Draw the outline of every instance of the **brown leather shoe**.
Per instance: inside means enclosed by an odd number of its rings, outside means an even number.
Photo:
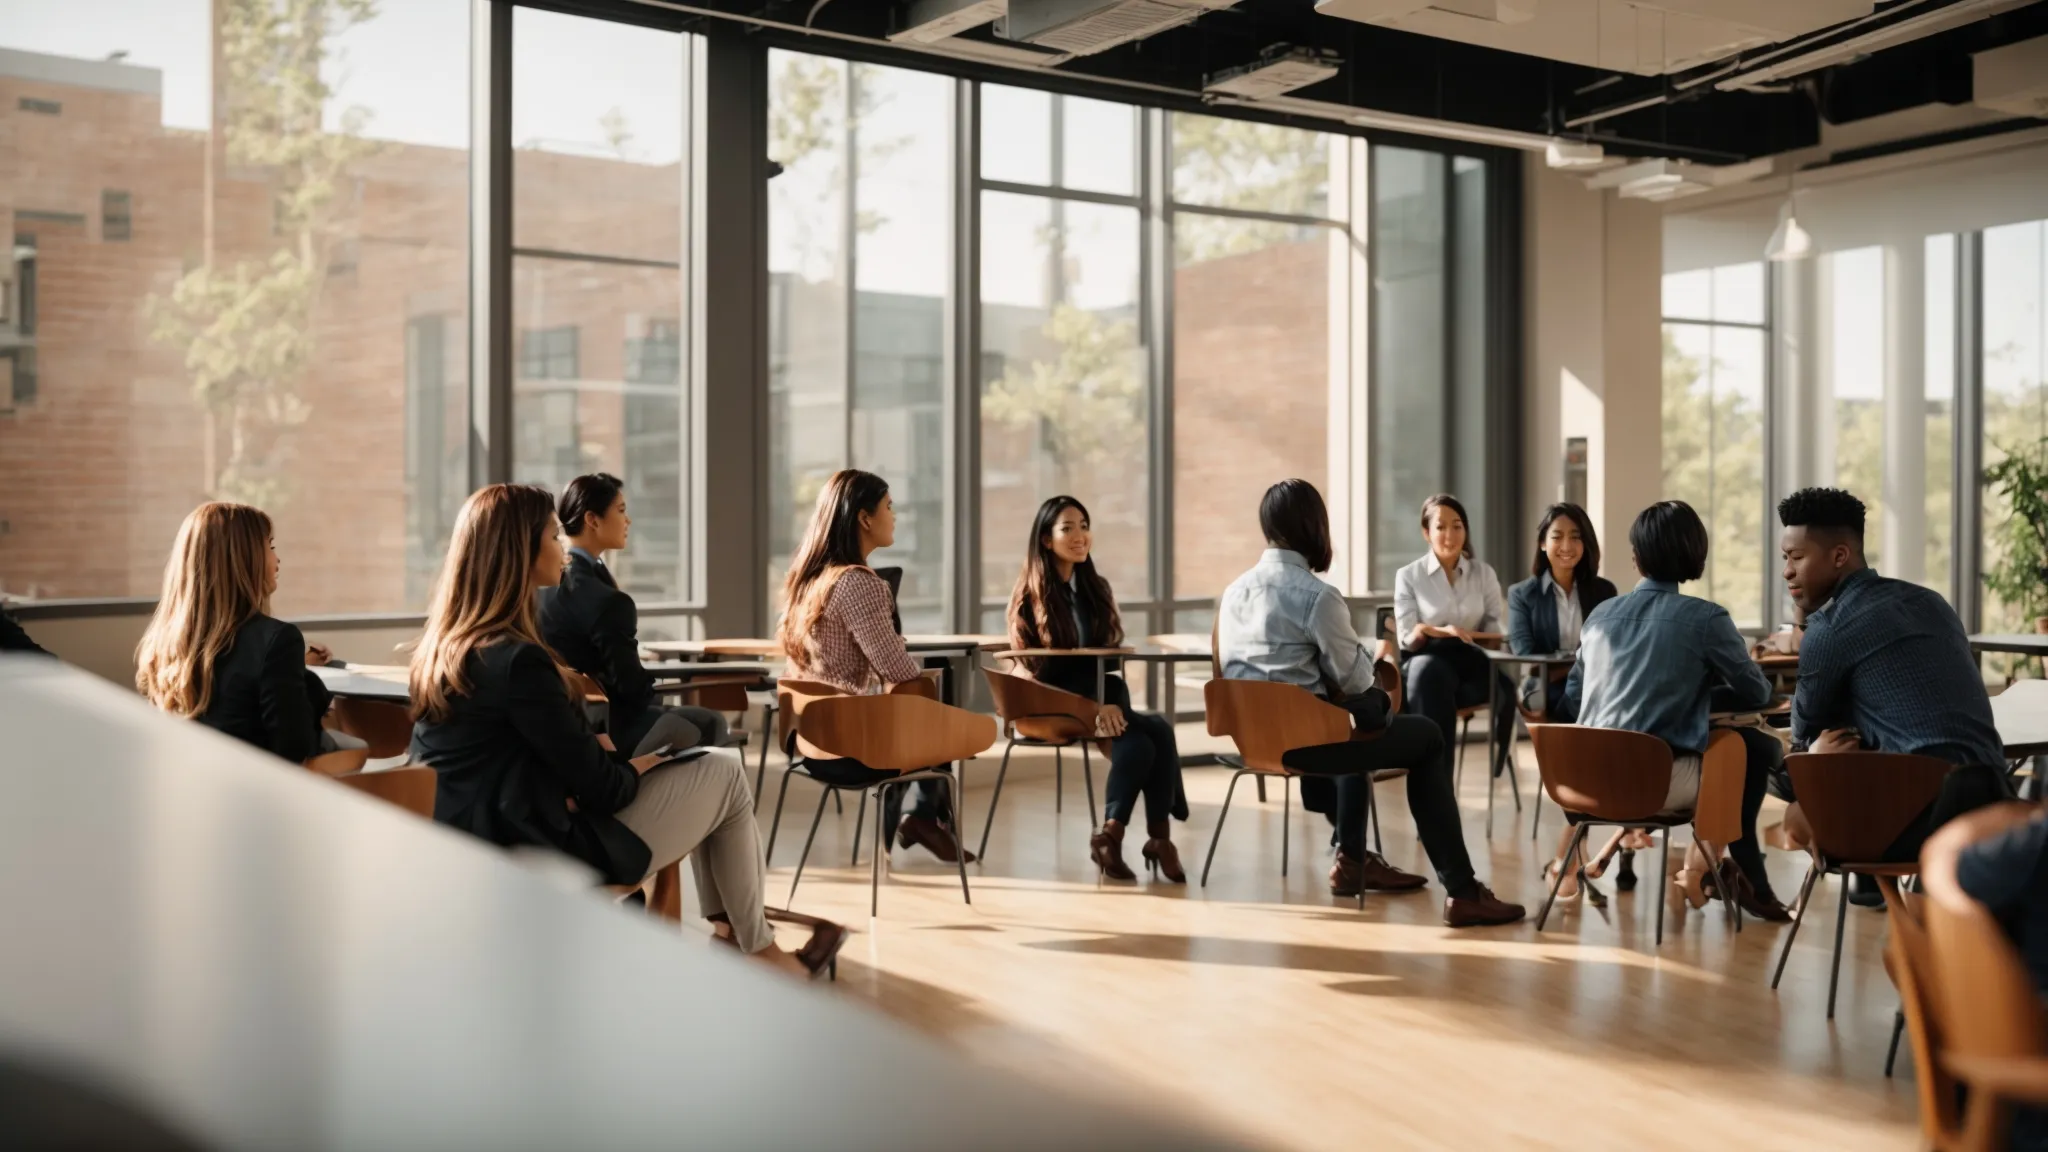
[[[1121,854],[1124,827],[1119,821],[1109,820],[1104,822],[1102,828],[1091,836],[1089,843],[1091,859],[1105,879],[1126,882],[1135,881],[1135,874],[1124,861]]]
[[[935,821],[914,815],[903,817],[898,829],[898,840],[903,847],[922,846],[944,863],[957,863],[962,852],[952,832]],[[965,862],[974,863],[977,858],[973,852],[964,852]]]
[[[1472,890],[1464,896],[1446,898],[1443,919],[1446,925],[1453,928],[1500,925],[1518,922],[1526,918],[1526,909],[1521,905],[1499,900],[1487,886],[1475,883]]]
[[[1176,847],[1169,838],[1170,824],[1166,820],[1148,825],[1149,838],[1141,850],[1141,856],[1156,875],[1162,875],[1170,883],[1185,884],[1186,877],[1180,863]]]
[[[1425,877],[1397,869],[1376,852],[1367,851],[1357,861],[1340,851],[1329,874],[1332,895],[1340,897],[1357,897],[1362,887],[1366,891],[1403,892],[1417,890],[1428,885]]]
[[[1782,923],[1791,921],[1790,910],[1773,895],[1759,893],[1732,859],[1723,859],[1718,878],[1720,892],[1732,892],[1742,912],[1762,921]]]

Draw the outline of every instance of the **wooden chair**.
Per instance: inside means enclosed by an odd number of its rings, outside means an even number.
[[[1935,1063],[1968,1090],[1960,1111],[1958,1149],[1987,1152],[2007,1146],[2014,1104],[2048,1106],[2048,1030],[2039,996],[2023,960],[1991,912],[1961,889],[1956,877],[1956,857],[1971,841],[2001,832],[2027,816],[2013,806],[1957,826],[1951,835],[1936,834],[1923,853],[1926,926],[1939,1028],[1934,1038]]]
[[[802,769],[796,743],[796,716],[790,709],[790,695],[782,692],[778,683],[776,691],[776,705],[768,710],[768,716],[774,717],[776,736],[785,754],[786,766],[773,816],[764,858],[770,865],[789,784],[793,774],[816,780]],[[937,670],[927,670],[920,680],[896,685],[890,691],[918,694],[934,700],[938,699]],[[803,696],[838,694],[836,689],[814,682],[794,681]],[[840,788],[825,785],[820,800],[820,805],[829,796],[837,814],[843,817],[844,811]],[[849,867],[859,866],[860,837],[852,837]],[[863,789],[856,817],[856,827],[862,827],[865,817],[867,794]],[[766,755],[764,750],[760,779],[764,781]]]
[[[1834,1018],[1851,873],[1899,878],[1918,875],[1918,862],[1883,863],[1882,854],[1935,799],[1951,766],[1931,757],[1860,751],[1834,754],[1793,754],[1784,761],[1801,809],[1812,829],[1813,862],[1801,884],[1790,929],[1785,936],[1770,985],[1777,989],[1819,876],[1832,873],[1842,877],[1826,1016]]]
[[[1901,1004],[1885,1066],[1886,1077],[1891,1077],[1902,1032],[1910,1037],[1914,1058],[1923,1138],[1937,1152],[1957,1152],[1961,1147],[1960,1100],[1955,1079],[1945,1070],[1939,1057],[1944,1037],[1941,1005],[1937,998],[1932,956],[1925,918],[1925,898],[1907,896],[1892,876],[1877,879],[1889,909],[1889,928],[1884,955],[1886,968],[1900,994]]]
[[[1584,887],[1584,850],[1588,832],[1595,826],[1663,833],[1656,901],[1655,943],[1660,946],[1668,886],[1669,832],[1673,826],[1689,824],[1708,859],[1718,859],[1719,849],[1741,837],[1741,801],[1745,771],[1745,751],[1738,735],[1729,731],[1714,732],[1702,760],[1700,786],[1693,810],[1660,814],[1670,787],[1673,758],[1670,746],[1653,735],[1622,730],[1541,723],[1529,726],[1543,788],[1575,827],[1563,860],[1580,859],[1577,880]],[[1562,867],[1548,890],[1535,927],[1540,933],[1563,880]],[[1723,895],[1724,911],[1731,928],[1740,929],[1740,913],[1734,901]]]
[[[1281,777],[1283,784],[1283,824],[1282,877],[1287,876],[1289,847],[1287,807],[1292,777],[1310,774],[1328,776],[1365,774],[1361,768],[1341,771],[1354,734],[1351,714],[1297,686],[1269,682],[1216,678],[1204,685],[1208,734],[1232,738],[1238,753],[1218,757],[1224,764],[1235,767],[1202,872],[1201,885],[1205,886],[1238,780],[1246,775]],[[1376,800],[1369,782],[1365,792],[1369,813]],[[1360,909],[1364,906],[1363,888],[1357,896]]]
[[[819,683],[783,680],[779,686],[783,713],[795,718],[792,772],[804,770],[808,759],[851,759],[870,769],[895,775],[876,784],[856,786],[863,793],[862,820],[870,792],[877,813],[871,882],[871,916],[878,914],[880,881],[891,829],[885,828],[886,790],[924,779],[945,780],[952,803],[955,833],[961,828],[961,790],[950,766],[987,750],[997,739],[997,727],[993,718],[940,703],[927,694],[936,690],[929,679],[919,678],[880,696],[851,696]],[[806,844],[793,877],[789,903],[793,899],[823,812],[825,795],[850,787],[819,779],[824,786]],[[964,901],[971,904],[964,845],[955,855]]]
[[[403,767],[371,772],[354,772],[333,777],[340,783],[357,791],[388,802],[429,820],[433,818],[437,776],[431,767],[410,765]]]
[[[409,710],[403,705],[384,701],[350,697],[334,699],[332,715],[337,729],[365,741],[367,757],[371,759],[385,759],[407,755],[410,745],[413,723]]]
[[[1011,754],[1016,746],[1049,747],[1055,752],[1056,776],[1055,811],[1062,811],[1064,748],[1079,746],[1083,761],[1084,785],[1087,794],[1091,828],[1098,824],[1089,748],[1095,737],[1099,705],[1086,697],[1058,689],[1029,677],[984,667],[999,719],[1003,722],[1007,742],[977,855],[984,856]]]
[[[304,761],[304,766],[320,775],[338,777],[360,771],[368,758],[367,749],[341,749],[335,751],[318,754]]]

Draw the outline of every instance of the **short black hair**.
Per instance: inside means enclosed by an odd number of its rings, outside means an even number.
[[[1650,505],[1636,518],[1630,530],[1630,541],[1639,571],[1645,578],[1677,584],[1697,580],[1703,575],[1709,551],[1709,538],[1705,526],[1693,508],[1683,501],[1669,500]]]
[[[568,535],[579,535],[586,530],[585,515],[594,515],[601,519],[607,515],[623,488],[623,481],[605,472],[580,476],[571,481],[560,497],[557,514],[564,533]]]
[[[1315,486],[1305,479],[1291,478],[1272,485],[1265,493],[1260,505],[1260,524],[1266,540],[1271,546],[1300,553],[1314,573],[1327,572],[1334,559],[1326,504]]]
[[[1793,492],[1779,503],[1777,511],[1781,524],[1785,527],[1799,526],[1847,533],[1861,547],[1864,538],[1866,522],[1866,507],[1862,501],[1845,490],[1825,487],[1810,487]]]

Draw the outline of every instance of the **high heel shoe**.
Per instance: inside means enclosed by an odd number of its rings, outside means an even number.
[[[1634,866],[1634,849],[1621,849],[1619,853],[1619,861],[1614,882],[1617,891],[1631,891],[1637,887],[1638,879]]]
[[[1154,877],[1162,875],[1170,883],[1183,884],[1187,881],[1175,845],[1168,837],[1169,825],[1165,821],[1148,825],[1149,840],[1141,847],[1141,856]]]
[[[1124,827],[1120,821],[1106,820],[1099,831],[1092,835],[1089,842],[1091,858],[1098,868],[1101,878],[1123,882],[1135,882],[1136,876],[1124,861],[1121,854]]]
[[[1573,891],[1566,895],[1560,888],[1552,905],[1556,909],[1575,908],[1583,901],[1587,884],[1575,876]],[[1562,862],[1554,859],[1543,865],[1542,877],[1546,890],[1557,884]]]
[[[1671,881],[1673,889],[1694,909],[1702,908],[1710,899],[1721,899],[1720,887],[1715,871],[1696,843],[1688,848],[1684,864]]]

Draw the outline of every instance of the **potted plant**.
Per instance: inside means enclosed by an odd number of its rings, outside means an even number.
[[[1984,487],[1997,490],[2010,512],[1995,531],[2000,546],[1998,560],[1984,572],[1985,587],[2005,603],[2032,617],[2037,631],[2048,633],[2048,561],[2048,437],[2031,445],[2006,451],[2004,458],[1984,471]]]

